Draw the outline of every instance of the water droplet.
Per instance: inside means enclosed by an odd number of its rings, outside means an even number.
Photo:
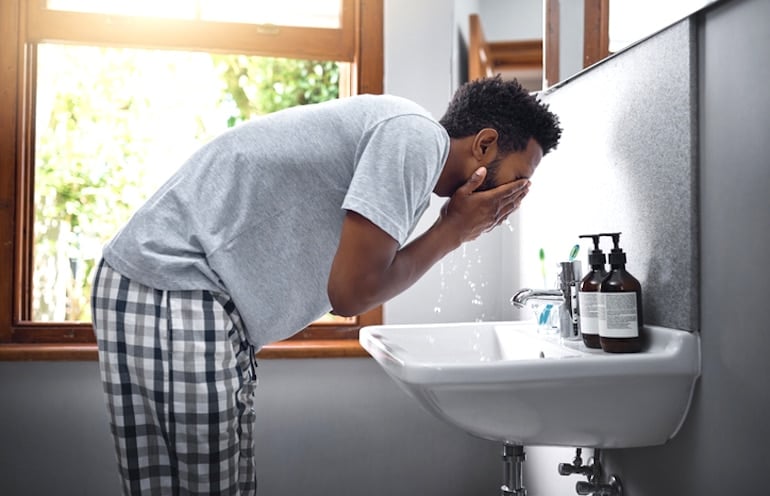
[[[441,307],[437,306],[435,307],[434,308],[434,313],[438,314],[441,313]]]

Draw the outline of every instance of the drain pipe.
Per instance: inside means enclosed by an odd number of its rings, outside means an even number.
[[[503,484],[501,487],[501,496],[526,496],[527,492],[523,485],[523,463],[525,459],[524,447],[521,445],[516,445],[505,443],[503,449]]]

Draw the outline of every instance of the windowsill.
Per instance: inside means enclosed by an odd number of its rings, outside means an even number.
[[[265,346],[257,354],[257,359],[331,358],[370,357],[355,339],[325,340],[289,340]],[[0,344],[0,361],[97,361],[98,357],[96,344],[90,343],[82,344]]]
[[[16,337],[16,342],[0,342],[0,361],[98,361],[98,355],[93,328],[88,323],[56,322],[23,322],[12,327],[6,334]],[[273,343],[262,348],[257,354],[257,359],[333,358],[366,357],[370,355],[359,345],[358,334],[359,328],[382,323],[382,305],[357,316],[355,324],[341,323],[313,324],[286,340]],[[4,335],[0,326],[0,338]]]

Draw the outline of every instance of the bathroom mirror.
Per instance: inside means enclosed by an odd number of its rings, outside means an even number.
[[[587,67],[606,57],[624,49],[718,0],[478,0],[476,5],[484,40],[492,50],[497,44],[541,40],[544,55],[540,68],[539,86],[531,83],[529,87],[534,91],[547,88],[570,78]],[[505,76],[533,79],[533,66],[519,68],[502,66],[496,72],[500,72]],[[468,0],[456,0],[456,13],[473,12],[473,8],[463,2]],[[468,75],[472,80],[474,73],[472,49],[473,42],[469,40]],[[469,16],[465,15],[463,21],[458,15],[458,22],[464,22],[468,30]],[[466,39],[472,40],[473,35],[469,33]],[[492,60],[494,55],[485,57]]]

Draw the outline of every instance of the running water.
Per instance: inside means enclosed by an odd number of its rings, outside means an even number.
[[[459,251],[449,255],[438,264],[439,278],[439,289],[437,298],[433,308],[433,313],[437,315],[441,314],[444,307],[444,297],[446,293],[449,280],[462,269],[462,279],[470,292],[470,303],[475,308],[473,320],[477,322],[484,321],[486,317],[485,304],[482,294],[488,283],[484,281],[476,282],[474,277],[482,263],[483,259],[480,249],[476,247],[469,248],[468,244],[464,244]]]
[[[481,313],[476,316],[474,320],[478,322],[483,321],[486,316],[484,309],[484,301],[479,289],[485,286],[484,282],[477,284],[471,277],[475,265],[477,270],[483,261],[478,247],[473,247],[473,253],[469,255],[467,245],[463,245],[462,255],[462,259],[466,262],[465,266],[464,279],[466,281],[471,292],[471,304],[478,307]]]
[[[442,310],[442,306],[444,291],[446,286],[445,263],[443,260],[439,262],[439,274],[440,278],[439,287],[438,297],[435,305],[433,310],[435,314],[440,314]]]

